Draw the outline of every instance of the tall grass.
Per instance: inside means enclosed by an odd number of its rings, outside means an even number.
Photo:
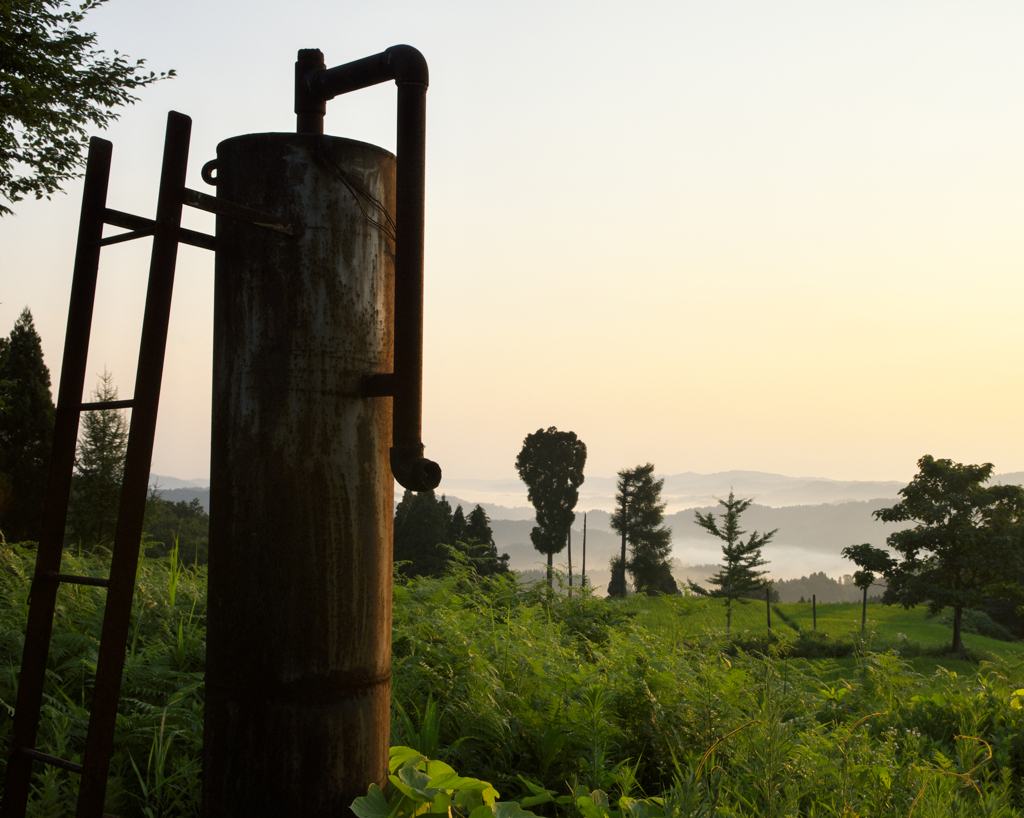
[[[142,816],[198,815],[202,736],[203,670],[205,663],[205,568],[185,569],[167,559],[143,559],[140,563],[105,811],[126,818]],[[81,763],[88,722],[106,591],[94,587],[62,585],[58,593],[37,749]],[[0,782],[6,772],[6,760],[27,611],[27,597],[35,560],[34,548],[0,546],[0,705],[8,717],[0,720]],[[78,775],[47,767],[36,772],[28,814],[35,816],[66,816],[74,813],[77,796]],[[110,573],[105,559],[65,551],[63,569],[66,573],[100,576]]]
[[[611,603],[577,591],[571,598],[500,577],[478,579],[467,566],[457,566],[450,577],[395,582],[392,743],[445,763],[543,814],[598,818],[709,815],[1017,816],[1024,759],[1024,663],[1010,655],[990,656],[958,673],[938,663],[923,675],[881,638],[812,636],[779,620],[771,636],[752,619],[764,615],[764,603],[739,607],[731,640],[721,636],[714,605],[702,600],[636,598]],[[146,558],[141,563],[106,811],[126,817],[197,815],[199,805],[206,606],[204,570]],[[40,749],[81,760],[103,603],[102,590],[61,588],[46,690]],[[11,714],[34,554],[29,549],[0,548],[0,704]],[[32,815],[61,816],[73,813],[77,778],[63,771],[39,770],[33,785]],[[67,554],[66,571],[99,575],[106,569],[94,559]],[[10,720],[0,720],[0,741],[9,741]],[[799,612],[780,606],[788,617],[799,623]]]

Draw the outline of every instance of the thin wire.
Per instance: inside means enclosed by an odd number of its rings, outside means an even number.
[[[321,140],[319,146],[320,159],[324,164],[345,186],[352,194],[365,220],[379,229],[393,242],[397,242],[396,238],[397,226],[384,205],[345,171],[331,162],[323,149],[323,141]],[[382,214],[386,224],[376,220],[369,215],[360,200],[360,196],[365,197]]]

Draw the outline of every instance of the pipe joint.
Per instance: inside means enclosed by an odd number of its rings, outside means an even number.
[[[432,491],[440,484],[442,475],[441,468],[437,463],[423,457],[424,447],[422,443],[409,444],[392,446],[390,453],[390,463],[393,475],[398,483],[404,488],[414,491]]]
[[[390,73],[397,84],[417,84],[427,87],[429,83],[429,74],[427,62],[421,52],[411,46],[402,44],[390,47],[383,53],[384,61],[388,68]]]

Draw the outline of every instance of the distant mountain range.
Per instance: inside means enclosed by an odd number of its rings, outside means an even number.
[[[871,512],[894,504],[904,483],[893,481],[837,481],[820,478],[793,478],[775,474],[746,471],[732,471],[706,475],[690,473],[666,476],[662,495],[669,509],[664,522],[673,530],[673,556],[686,564],[717,563],[720,558],[719,542],[694,523],[694,511],[721,513],[715,498],[727,496],[731,488],[739,497],[754,497],[757,501],[742,516],[745,531],[779,531],[764,553],[773,577],[796,577],[822,570],[836,577],[853,571],[853,566],[841,558],[840,552],[845,546],[867,542],[880,546],[896,526],[877,522]],[[533,548],[529,533],[535,524],[534,509],[527,503],[525,486],[518,480],[452,480],[441,486],[453,508],[460,504],[466,513],[480,503],[489,516],[499,551],[510,555],[510,566],[522,570],[538,567],[545,558]],[[588,478],[581,489],[572,538],[574,571],[578,571],[582,555],[583,513],[587,513],[587,569],[598,585],[607,573],[609,560],[621,547],[620,537],[610,530],[610,511],[614,506],[615,478]],[[159,485],[162,497],[173,502],[197,499],[209,509],[209,480],[187,480],[151,475],[151,484]],[[1024,485],[1024,472],[996,475],[994,482]],[[564,552],[556,559],[565,564],[568,555]],[[401,498],[402,490],[396,486],[395,502]]]

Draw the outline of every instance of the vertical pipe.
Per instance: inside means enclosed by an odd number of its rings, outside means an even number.
[[[399,159],[396,183],[397,193],[396,231],[400,239],[395,254],[395,324],[394,370],[396,374],[394,400],[394,436],[390,460],[397,479],[404,485],[410,476],[402,473],[402,465],[419,464],[423,454],[421,427],[422,379],[423,289],[425,176],[426,86],[420,83],[398,82],[397,153]],[[439,469],[431,487],[438,485],[440,475]]]
[[[307,134],[256,134],[229,139],[218,147],[218,198],[263,210],[305,228],[297,239],[218,217],[215,286],[207,678],[202,814],[211,818],[322,817],[347,814],[350,803],[372,783],[386,783],[389,733],[393,479],[388,467],[392,415],[390,398],[362,396],[365,378],[392,372],[394,275],[391,238],[368,218],[385,223],[378,206],[394,214],[396,161],[390,153],[360,142]]]

